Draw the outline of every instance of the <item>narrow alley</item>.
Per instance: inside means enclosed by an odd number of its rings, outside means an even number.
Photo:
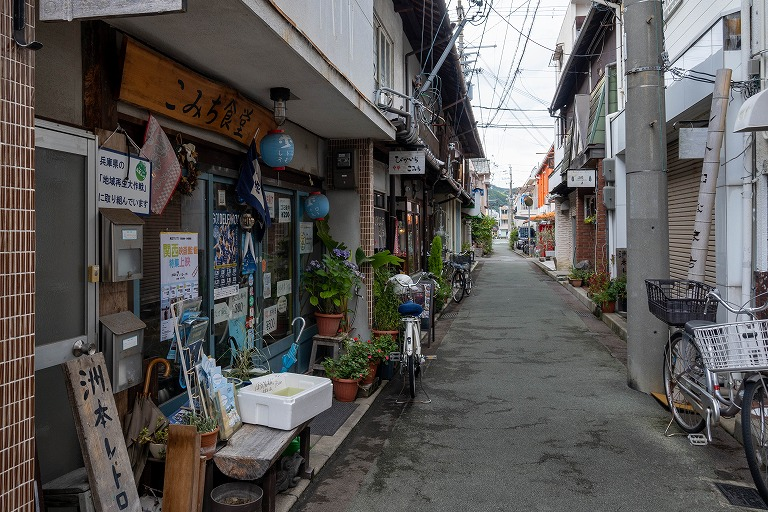
[[[530,261],[511,251],[505,243],[497,242],[491,258],[482,258],[476,268],[474,293],[450,309],[440,323],[449,325],[426,372],[417,400],[428,395],[432,403],[395,404],[401,385],[396,375],[346,440],[317,475],[292,510],[296,512],[350,511],[549,511],[750,510],[732,506],[714,484],[719,483],[753,487],[742,448],[729,434],[718,428],[712,445],[695,447],[672,425],[668,431],[679,435],[665,436],[670,416],[651,396],[629,389],[625,364],[604,346],[623,343],[562,286],[543,273]]]

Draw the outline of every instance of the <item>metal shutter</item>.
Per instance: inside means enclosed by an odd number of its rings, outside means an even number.
[[[143,255],[144,259],[144,272],[140,287],[141,305],[160,303],[160,233],[168,231],[175,232],[181,231],[181,201],[179,193],[175,193],[161,215],[152,215],[145,218]]]
[[[678,159],[679,140],[668,142],[668,194],[670,278],[677,279],[687,279],[691,247],[691,240],[697,204],[703,159]],[[705,274],[705,283],[715,286],[716,281],[715,256],[715,217],[713,211]]]

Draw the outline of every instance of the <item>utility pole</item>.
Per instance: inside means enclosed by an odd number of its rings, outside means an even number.
[[[666,118],[662,53],[664,49],[662,5],[661,0],[626,0],[625,7],[627,99],[625,117],[627,140],[626,146],[628,267],[627,271],[628,313],[628,340],[627,344],[628,384],[633,388],[643,392],[663,392],[662,379],[663,353],[668,334],[667,326],[651,314],[648,309],[645,279],[666,279],[669,275],[669,229],[668,224],[666,158]]]

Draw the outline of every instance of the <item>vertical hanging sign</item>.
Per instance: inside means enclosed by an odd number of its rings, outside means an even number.
[[[239,243],[241,239],[239,220],[239,214],[225,211],[213,211],[214,262],[214,300],[232,296],[238,294],[239,282],[238,264],[239,258]]]
[[[198,239],[198,233],[168,232],[160,232],[160,258],[161,318],[160,341],[174,338],[173,320],[170,311],[171,304],[183,299],[197,298],[199,294]]]
[[[139,512],[141,508],[131,465],[124,439],[120,422],[119,412],[116,406],[104,359],[103,353],[99,352],[93,355],[80,357],[62,364],[68,394],[87,472],[92,496],[96,510],[104,512]]]

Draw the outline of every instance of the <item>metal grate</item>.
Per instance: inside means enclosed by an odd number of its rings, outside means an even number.
[[[594,316],[593,313],[592,313],[588,311],[579,311],[571,310],[579,317],[583,317],[585,318],[589,317]]]
[[[458,312],[450,312],[448,313],[443,313],[441,316],[441,318],[457,318],[458,316]]]
[[[726,498],[731,505],[763,510],[768,510],[763,500],[755,488],[750,487],[733,485],[719,482],[715,482],[715,485]]]

